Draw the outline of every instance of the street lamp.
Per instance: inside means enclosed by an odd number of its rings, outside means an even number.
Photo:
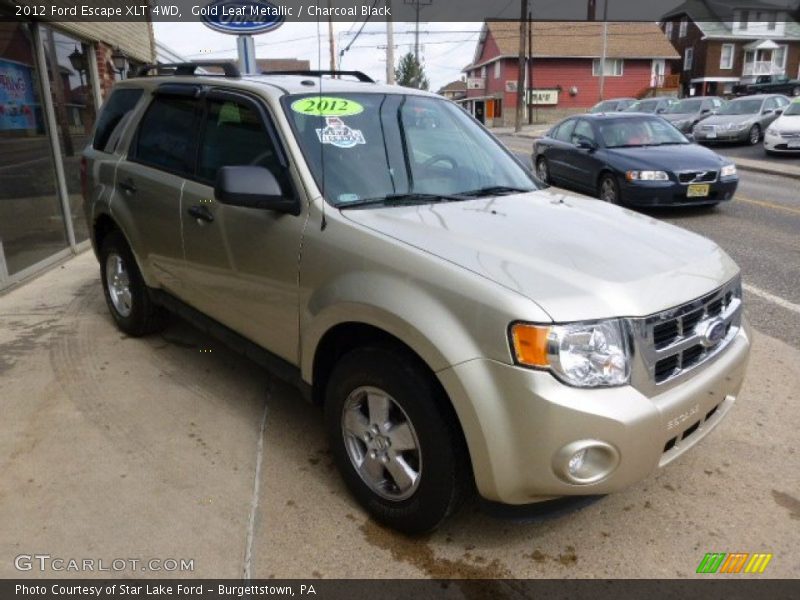
[[[80,81],[81,89],[83,86],[83,72],[87,70],[86,55],[78,49],[76,44],[74,52],[67,56],[74,70],[78,72]]]
[[[124,79],[124,74],[128,69],[128,57],[117,47],[114,51],[111,57],[114,68],[120,75],[120,77]]]

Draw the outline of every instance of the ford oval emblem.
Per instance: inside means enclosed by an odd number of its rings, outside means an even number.
[[[265,0],[217,0],[204,7],[197,7],[198,14],[208,27],[222,33],[238,35],[249,35],[265,33],[276,29],[282,25],[284,21],[285,7],[279,7]]]
[[[725,337],[727,327],[724,321],[717,318],[707,322],[700,336],[700,340],[702,345],[708,348],[715,346]]]

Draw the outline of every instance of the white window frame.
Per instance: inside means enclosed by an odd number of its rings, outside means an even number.
[[[739,31],[747,31],[749,27],[750,17],[750,10],[739,10],[736,19],[736,29]]]
[[[502,61],[498,60],[494,63],[494,79],[499,79],[501,74],[501,62]]]
[[[687,47],[684,52],[683,71],[690,71],[693,66],[693,47]]]
[[[606,58],[605,73],[603,74],[607,77],[621,77],[624,73],[624,59],[616,58]],[[600,68],[601,58],[594,58],[592,65],[592,75],[598,78],[601,74],[601,70]]]
[[[783,49],[782,63],[780,64],[774,63],[774,57],[772,62],[783,70],[785,75],[788,54],[789,50],[788,45],[783,44],[778,46]]]
[[[665,25],[665,34],[667,38],[667,39],[671,41],[673,37],[673,28],[674,24],[673,21],[667,21]]]
[[[486,67],[485,65],[481,67],[480,76],[483,79],[487,78],[486,77]]]
[[[732,70],[734,65],[735,59],[735,44],[730,43],[726,43],[721,45],[720,64],[719,68],[722,70]],[[727,63],[724,61],[726,48],[730,49],[729,59]]]
[[[679,31],[679,38],[681,38],[686,37],[688,28],[688,17],[684,17],[680,22]]]

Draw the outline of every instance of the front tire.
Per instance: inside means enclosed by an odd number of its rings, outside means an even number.
[[[753,125],[749,131],[748,136],[748,143],[751,145],[757,145],[761,140],[761,129],[759,125]]]
[[[615,177],[612,174],[608,173],[601,178],[598,190],[598,195],[600,199],[611,204],[621,204],[621,199],[619,186]]]
[[[792,96],[796,97],[799,96],[800,96],[800,86],[795,86],[792,90]]]
[[[472,482],[467,450],[455,416],[432,375],[417,358],[401,348],[389,344],[356,349],[345,355],[334,368],[326,389],[325,419],[328,437],[334,460],[350,492],[377,521],[408,534],[419,534],[433,530],[460,506],[471,490]]]
[[[101,278],[105,297],[109,310],[118,328],[130,336],[139,337],[162,329],[167,321],[164,309],[156,305],[151,298],[128,243],[120,231],[112,231],[104,238],[100,251]]]

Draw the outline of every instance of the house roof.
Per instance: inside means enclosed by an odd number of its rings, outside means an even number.
[[[457,80],[449,83],[442,87],[437,93],[450,92],[466,92],[467,88],[466,82],[462,80]]]
[[[268,58],[266,59],[256,59],[257,70],[261,72],[301,71],[310,70],[310,61],[301,59],[291,58]]]
[[[664,15],[662,20],[682,15],[688,15],[706,38],[716,39],[720,38],[755,39],[763,36],[763,32],[749,35],[745,32],[733,31],[734,10],[743,9],[754,10],[777,11],[784,14],[779,19],[785,21],[783,36],[771,31],[770,36],[777,39],[800,39],[800,25],[791,15],[786,7],[753,0],[745,0],[740,4],[733,4],[729,1],[717,0],[687,0]]]
[[[532,58],[597,58],[602,56],[603,34],[603,22],[561,22],[557,21],[541,22],[532,22]],[[680,59],[679,55],[656,23],[644,22],[609,22],[608,29],[607,58],[653,58]],[[491,62],[498,58],[518,56],[519,48],[520,25],[518,21],[486,21],[483,26],[472,63],[465,70]],[[480,60],[484,45],[490,33],[499,49],[499,55]]]

